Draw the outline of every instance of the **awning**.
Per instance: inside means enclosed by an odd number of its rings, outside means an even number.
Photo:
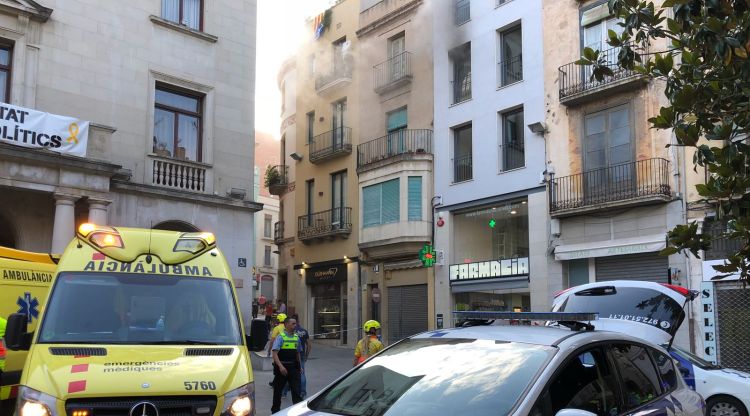
[[[666,247],[666,237],[663,233],[658,235],[652,235],[593,242],[563,245],[557,246],[554,251],[556,260],[569,260],[586,258],[612,256],[660,251]]]

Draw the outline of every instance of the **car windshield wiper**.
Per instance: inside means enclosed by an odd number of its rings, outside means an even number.
[[[150,345],[219,345],[218,343],[206,341],[194,340],[184,339],[186,340],[170,340],[156,341],[144,342],[141,344]]]

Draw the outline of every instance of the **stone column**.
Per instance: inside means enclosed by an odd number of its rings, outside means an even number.
[[[89,211],[88,222],[98,225],[108,225],[108,213],[107,208],[111,201],[93,199],[89,198],[88,203],[89,207]]]
[[[75,235],[75,221],[74,204],[78,197],[64,194],[54,194],[55,202],[55,213],[51,251],[54,253],[62,253],[66,247]]]

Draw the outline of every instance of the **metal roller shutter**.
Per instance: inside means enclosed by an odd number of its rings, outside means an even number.
[[[427,330],[427,285],[413,285],[411,286],[388,287],[388,344],[392,343],[404,338]]]
[[[746,346],[750,345],[750,297],[747,290],[739,282],[722,282],[715,285],[716,308],[717,318],[719,361],[722,366],[733,368],[744,371],[750,371],[750,349]]]
[[[596,281],[627,280],[650,281],[662,283],[668,283],[668,258],[665,256],[659,256],[658,253],[641,253],[628,255],[601,257],[595,258]]]

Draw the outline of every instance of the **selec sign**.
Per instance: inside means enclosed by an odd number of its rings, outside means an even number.
[[[529,261],[527,256],[522,258],[518,258],[458,264],[450,265],[449,270],[449,279],[451,283],[460,281],[481,279],[498,278],[527,275],[529,274]]]

